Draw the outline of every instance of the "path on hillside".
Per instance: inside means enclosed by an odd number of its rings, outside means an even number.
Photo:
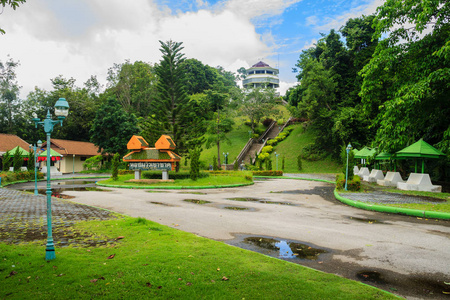
[[[244,157],[243,161],[244,161],[245,164],[251,164],[251,159],[255,158],[255,153],[256,153],[260,150],[263,145],[263,142],[259,143],[255,142]],[[280,131],[280,127],[276,125],[272,127],[272,128],[266,135],[264,139],[264,141],[275,138],[279,133]]]

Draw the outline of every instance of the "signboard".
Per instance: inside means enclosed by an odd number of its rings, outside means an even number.
[[[168,162],[130,162],[129,165],[129,169],[132,170],[172,170],[172,163]]]

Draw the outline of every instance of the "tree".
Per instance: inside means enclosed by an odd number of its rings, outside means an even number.
[[[258,88],[253,89],[242,98],[241,109],[242,114],[250,119],[251,129],[253,132],[257,123],[259,123],[262,118],[266,116],[267,117],[277,112],[274,108],[275,104],[276,106],[275,90],[271,88]]]
[[[15,123],[19,114],[20,101],[18,97],[19,92],[20,88],[16,79],[16,70],[20,64],[11,58],[10,58],[4,63],[0,60],[0,132],[15,134]]]
[[[2,157],[2,169],[4,172],[9,171],[9,169],[11,165],[11,154],[9,150],[5,152]]]
[[[200,169],[200,165],[199,160],[201,151],[201,147],[195,147],[191,150],[190,151],[190,178],[195,181],[199,178]]]
[[[201,142],[201,137],[204,133],[204,126],[203,119],[198,117],[190,102],[185,90],[186,84],[184,70],[182,66],[184,59],[184,54],[181,52],[183,48],[181,42],[170,41],[164,42],[160,41],[163,57],[156,69],[159,81],[157,85],[158,97],[155,103],[150,123],[159,127],[154,130],[170,135],[176,145],[179,154],[187,153],[190,144],[197,145]]]
[[[14,172],[19,171],[23,164],[23,159],[20,152],[19,147],[17,147],[15,152],[13,154],[13,168]]]
[[[225,141],[229,142],[229,141],[225,134],[231,131],[234,122],[232,119],[225,117],[221,116],[221,111],[223,110],[230,98],[229,94],[221,93],[211,90],[207,90],[207,97],[209,101],[210,111],[215,111],[214,118],[210,121],[208,125],[207,132],[209,135],[206,145],[209,148],[214,142],[217,147],[218,166],[220,167],[221,164],[220,159],[220,142]]]
[[[97,113],[90,131],[91,140],[99,149],[103,154],[110,153],[108,154],[116,153],[125,154],[127,150],[126,146],[129,140],[133,135],[138,133],[137,122],[136,117],[132,114],[127,114],[123,109],[123,108],[114,97],[110,97],[105,104],[101,106]]]
[[[114,64],[114,66],[108,70],[108,89],[105,93],[114,95],[126,112],[133,113],[139,117],[145,117],[150,113],[153,102],[157,95],[157,91],[156,87],[157,83],[157,76],[155,71],[155,67],[150,64],[141,61],[137,61],[132,64],[127,60],[124,64]]]
[[[19,5],[24,3],[27,1],[25,0],[0,0],[0,3],[3,8],[7,5],[16,10],[17,7],[19,7]],[[5,31],[1,28],[0,27],[0,32],[1,34],[5,34]]]
[[[394,152],[422,138],[449,154],[450,138],[450,108],[448,104],[450,69],[450,7],[448,1],[441,0],[433,1],[406,0],[398,1],[388,0],[378,8],[374,22],[375,30],[374,37],[379,38],[383,34],[388,34],[387,38],[379,42],[372,58],[360,73],[364,79],[360,94],[366,115],[376,118],[372,125],[376,130],[375,143],[383,151]]]

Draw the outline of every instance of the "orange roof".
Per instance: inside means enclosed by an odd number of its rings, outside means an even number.
[[[29,144],[18,136],[11,134],[6,134],[0,133],[0,152],[1,154],[14,148],[17,146],[19,146],[28,151],[29,149]]]
[[[155,148],[163,150],[164,149],[170,150],[174,150],[176,146],[171,137],[167,135],[162,135],[157,141],[155,144]]]
[[[127,144],[127,149],[131,150],[135,150],[142,149],[150,147],[149,146],[148,142],[141,136],[133,135]]]
[[[102,154],[98,151],[98,147],[93,144],[94,143],[86,142],[76,141],[57,139],[51,139],[51,148],[57,152],[64,156],[71,155],[95,156]],[[45,142],[43,146],[46,144]]]

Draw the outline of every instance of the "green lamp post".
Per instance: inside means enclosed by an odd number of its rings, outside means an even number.
[[[345,187],[346,192],[347,191],[347,187],[348,175],[348,165],[349,157],[349,153],[352,148],[351,144],[349,143],[346,149],[347,158],[346,169]]]
[[[225,165],[229,164],[228,163],[228,157],[229,153],[227,152],[228,153],[223,152],[223,153],[225,160]]]
[[[35,122],[36,129],[38,125],[42,125],[46,133],[47,141],[47,187],[46,191],[47,199],[47,239],[45,259],[48,261],[56,258],[55,251],[52,234],[52,228],[51,219],[52,215],[51,206],[51,183],[50,162],[51,158],[50,153],[50,138],[55,124],[63,124],[63,120],[67,117],[69,109],[69,105],[65,98],[60,98],[56,103],[54,107],[55,114],[59,120],[53,120],[49,110],[47,112],[46,118],[41,122],[39,118],[35,118],[31,119]]]

